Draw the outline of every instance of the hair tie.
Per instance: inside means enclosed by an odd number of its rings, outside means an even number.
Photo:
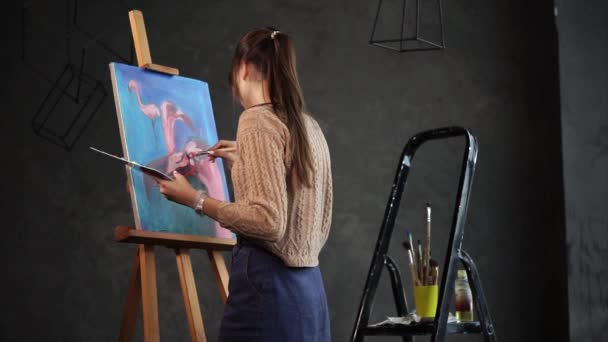
[[[277,30],[276,30],[274,31],[270,34],[271,39],[273,39],[274,40],[276,35],[281,32]]]

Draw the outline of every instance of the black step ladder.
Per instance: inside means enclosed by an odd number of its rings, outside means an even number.
[[[467,130],[461,127],[447,127],[421,132],[413,136],[403,149],[388,201],[366,282],[352,336],[351,342],[362,342],[365,336],[402,336],[404,342],[413,342],[416,335],[432,335],[431,342],[443,342],[447,334],[464,334],[468,333],[483,334],[486,342],[496,342],[496,336],[477,269],[471,257],[461,249],[470,191],[474,174],[478,149],[476,138]],[[459,184],[446,256],[443,268],[436,315],[433,321],[423,321],[409,325],[393,324],[384,324],[376,327],[368,325],[374,298],[383,267],[386,267],[389,273],[398,316],[404,316],[408,314],[407,304],[400,272],[395,262],[387,254],[392,233],[409,172],[417,149],[427,141],[450,138],[464,136],[466,141]],[[463,265],[468,277],[477,314],[478,321],[463,323],[448,323],[449,308],[453,292],[458,260]]]

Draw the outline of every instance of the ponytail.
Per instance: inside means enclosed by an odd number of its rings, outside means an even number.
[[[286,125],[290,133],[290,151],[292,158],[291,168],[288,174],[294,184],[310,187],[312,182],[312,156],[310,145],[307,139],[304,117],[304,100],[297,74],[295,51],[291,36],[270,27],[252,30],[243,36],[237,46],[232,63],[232,70],[230,74],[230,84],[233,85],[235,75],[241,62],[251,63],[257,68],[267,82],[274,111],[282,122]]]

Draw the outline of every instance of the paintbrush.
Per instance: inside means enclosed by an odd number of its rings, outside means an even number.
[[[429,265],[430,267],[430,284],[433,285],[437,285],[438,277],[438,262],[434,259],[430,259]]]
[[[408,232],[408,236],[410,249],[413,257],[414,267],[414,268],[416,271],[418,266],[417,264],[417,260],[416,253],[414,249],[413,239],[413,235],[409,230]]]
[[[403,245],[407,251],[409,258],[409,267],[412,277],[413,283],[414,281],[414,286],[419,286],[420,282],[416,273],[414,262],[413,253],[410,243],[407,241],[403,241]]]
[[[426,274],[425,272],[425,277],[426,279],[429,274],[430,276],[431,269],[430,265],[431,253],[431,203],[427,201],[426,208],[427,213],[426,228],[426,242],[425,259],[424,263]]]
[[[417,240],[418,244],[418,267],[419,277],[422,281],[422,285],[424,285],[425,279],[424,273],[425,274],[424,266],[422,249],[422,245],[420,240]]]
[[[212,156],[214,153],[214,151],[233,152],[237,151],[236,150],[236,148],[230,147],[226,148],[211,150],[205,150],[193,153],[189,153],[188,156],[189,158],[193,158],[198,156],[211,154]]]

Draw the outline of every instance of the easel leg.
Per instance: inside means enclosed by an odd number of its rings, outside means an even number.
[[[153,246],[139,245],[139,258],[141,279],[142,299],[144,335],[145,342],[159,342],[160,340],[157,293],[154,248]]]
[[[133,340],[136,320],[141,298],[141,289],[140,274],[139,251],[137,251],[134,259],[130,278],[126,304],[125,303],[124,311],[119,334],[118,342],[129,342]]]
[[[185,307],[190,330],[193,342],[206,342],[206,337],[204,331],[204,327],[194,278],[190,255],[188,249],[183,248],[176,250],[176,259]]]
[[[208,255],[211,262],[216,280],[217,285],[220,291],[220,295],[224,303],[226,303],[229,294],[228,289],[229,276],[228,273],[223,255],[220,251],[208,250]]]

